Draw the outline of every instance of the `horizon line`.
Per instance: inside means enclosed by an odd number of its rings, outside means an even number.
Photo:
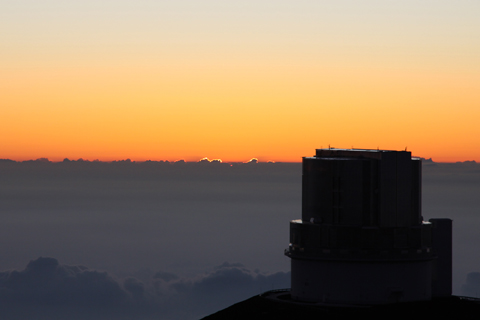
[[[291,163],[299,164],[303,161],[275,161],[273,160],[261,161],[256,158],[252,158],[247,161],[223,161],[220,159],[208,159],[207,156],[196,161],[188,161],[184,159],[172,160],[131,160],[130,158],[114,160],[108,160],[108,161],[96,159],[92,160],[80,158],[74,159],[65,158],[60,161],[52,161],[48,158],[40,157],[42,158],[23,160],[17,160],[5,158],[0,158],[0,162],[30,163],[34,162],[39,163],[50,163],[54,164],[61,163],[77,162],[82,163],[82,162],[91,163],[151,163],[149,162],[168,164],[187,164],[203,163],[226,164],[254,164],[261,163],[268,164],[283,163],[281,164]],[[421,159],[422,162],[440,164],[446,164],[473,163],[477,164],[476,160],[469,160],[450,162],[438,162],[430,158],[416,157]]]

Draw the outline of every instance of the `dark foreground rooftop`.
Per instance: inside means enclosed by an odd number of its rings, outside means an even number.
[[[201,320],[307,320],[349,319],[358,318],[361,314],[369,319],[387,319],[393,315],[397,318],[434,318],[463,320],[468,319],[480,319],[480,299],[455,296],[429,301],[418,302],[398,303],[372,307],[330,306],[305,303],[301,304],[291,301],[289,291],[271,291],[238,303],[204,318]]]

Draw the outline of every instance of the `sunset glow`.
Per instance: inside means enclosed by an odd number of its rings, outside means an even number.
[[[109,161],[122,159],[143,160],[196,161],[205,157],[230,162],[245,162],[254,157],[260,161],[299,162],[302,156],[311,156],[314,149],[323,147],[389,149],[410,150],[414,155],[442,162],[480,160],[480,41],[480,3],[471,1],[439,1],[388,3],[377,1],[339,1],[336,5],[311,1],[243,1],[242,5],[210,0],[201,2],[182,0],[167,5],[151,1],[119,2],[72,1],[67,4],[57,1],[25,1],[6,4],[0,14],[0,43],[0,158],[23,160],[45,157],[57,162],[67,158]]]

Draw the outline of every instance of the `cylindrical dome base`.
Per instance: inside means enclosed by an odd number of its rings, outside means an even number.
[[[291,295],[294,300],[309,302],[317,302],[333,304],[353,304],[372,305],[398,302],[430,300],[432,295],[431,288],[432,279],[431,268],[432,260],[402,261],[338,261],[299,259],[291,259],[291,266],[292,281],[291,286]]]

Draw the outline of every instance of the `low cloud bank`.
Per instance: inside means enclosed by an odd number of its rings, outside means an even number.
[[[72,319],[134,319],[197,319],[266,290],[289,287],[291,274],[283,272],[264,274],[257,270],[253,271],[238,263],[231,264],[226,262],[210,272],[189,278],[182,278],[172,273],[156,272],[147,282],[131,277],[120,279],[106,272],[92,270],[84,266],[74,266],[62,265],[55,258],[40,258],[29,262],[24,270],[0,272],[0,306],[3,314],[2,319],[24,319],[28,317],[39,319],[49,319],[62,317]]]

